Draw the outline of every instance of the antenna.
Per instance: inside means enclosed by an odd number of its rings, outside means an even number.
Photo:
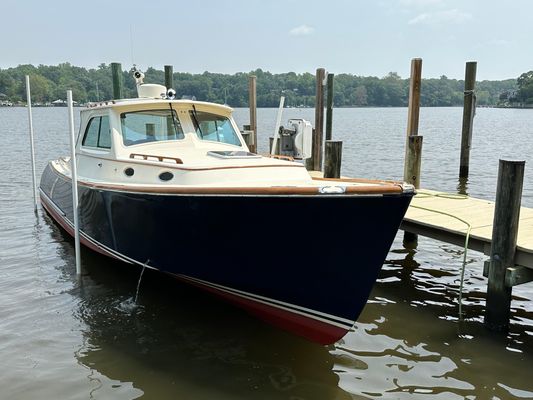
[[[130,25],[130,42],[131,60],[131,64],[134,65],[135,65],[134,59],[133,48],[133,27],[131,23]]]

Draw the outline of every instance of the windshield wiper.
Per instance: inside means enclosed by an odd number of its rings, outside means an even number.
[[[175,137],[177,138],[179,137],[178,126],[177,128],[176,118],[174,112],[174,111],[170,102],[169,103],[169,107],[171,112],[171,116],[175,132]]]
[[[194,104],[192,104],[193,111],[191,114],[193,118],[193,120],[200,134],[202,139],[203,139],[204,136],[199,123],[197,116],[197,112]]]

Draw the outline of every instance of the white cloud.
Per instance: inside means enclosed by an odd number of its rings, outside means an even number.
[[[409,25],[423,24],[428,25],[455,24],[461,24],[468,21],[472,18],[471,14],[461,11],[457,9],[453,9],[444,11],[431,13],[423,13],[408,21]]]
[[[411,6],[420,7],[424,7],[442,4],[444,0],[400,0],[400,4],[404,6],[410,7]]]
[[[296,27],[290,30],[289,33],[291,35],[297,36],[308,35],[312,34],[314,32],[314,28],[304,24]]]
[[[508,46],[512,44],[512,42],[504,39],[494,39],[488,43],[490,44],[488,45],[503,46]]]

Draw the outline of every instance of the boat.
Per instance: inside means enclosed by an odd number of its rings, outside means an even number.
[[[82,244],[95,251],[126,263],[155,269],[229,300],[270,323],[315,342],[329,344],[338,341],[352,328],[364,306],[414,193],[413,186],[402,182],[356,179],[328,179],[311,176],[302,163],[285,157],[265,156],[250,152],[232,116],[232,109],[225,105],[186,99],[174,99],[175,92],[161,85],[145,84],[138,81],[139,97],[99,102],[81,110],[80,127],[76,145],[80,239]],[[40,182],[40,198],[45,211],[70,234],[74,234],[70,157],[60,157],[47,163]]]

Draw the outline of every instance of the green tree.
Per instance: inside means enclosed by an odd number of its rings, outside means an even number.
[[[528,72],[521,74],[517,80],[518,92],[518,98],[525,104],[533,104],[533,70]]]

